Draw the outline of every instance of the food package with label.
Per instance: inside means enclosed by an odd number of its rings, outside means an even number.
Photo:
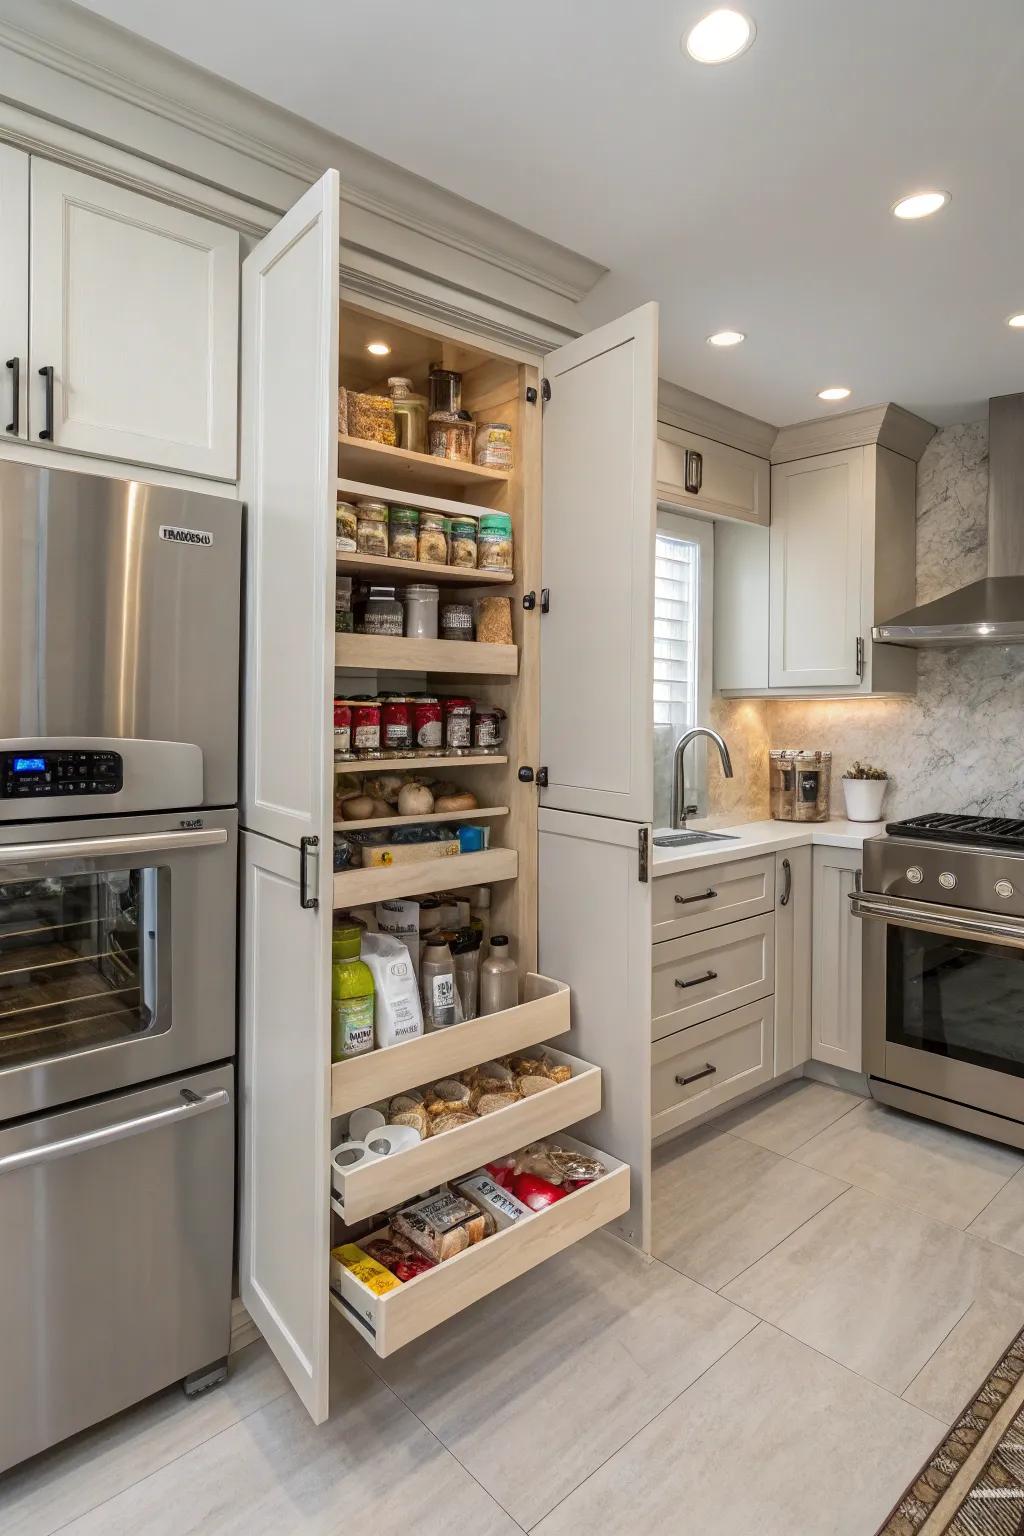
[[[366,1252],[379,1263],[383,1265],[400,1281],[404,1283],[435,1267],[435,1263],[405,1239],[397,1235],[389,1227],[383,1235],[366,1242]]]
[[[443,1190],[398,1212],[392,1218],[392,1231],[408,1240],[435,1262],[443,1262],[482,1240],[493,1228],[489,1218],[467,1199],[448,1190]]]
[[[331,1250],[331,1282],[337,1289],[341,1286],[344,1272],[350,1273],[378,1297],[400,1287],[401,1281],[384,1266],[356,1244],[343,1244]]]
[[[512,1193],[494,1180],[486,1171],[479,1171],[467,1177],[454,1182],[453,1188],[491,1218],[497,1230],[503,1230],[514,1225],[523,1218],[531,1216],[531,1210]]]
[[[375,1041],[378,1048],[387,1048],[421,1036],[423,1032],[423,1020],[415,967],[408,948],[401,939],[386,933],[367,933],[362,936],[361,957],[372,973],[375,987],[374,1004],[374,1025]]]

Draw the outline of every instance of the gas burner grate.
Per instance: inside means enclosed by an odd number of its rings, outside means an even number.
[[[930,813],[887,824],[886,831],[895,836],[925,839],[971,846],[989,846],[999,848],[1024,848],[1024,819],[974,816],[942,813]]]

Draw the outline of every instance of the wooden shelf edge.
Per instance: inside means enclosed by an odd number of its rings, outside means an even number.
[[[494,508],[468,501],[439,496],[416,490],[404,490],[398,493],[394,487],[389,487],[366,481],[339,476],[337,480],[337,490],[344,498],[368,499],[392,502],[400,499],[421,510],[435,511],[447,516],[469,515],[477,518],[494,510]]]
[[[334,873],[333,905],[335,910],[409,896],[429,894],[442,890],[517,878],[519,854],[513,849],[489,849],[484,851],[436,858],[420,863],[377,868],[361,868]]]
[[[450,768],[499,766],[508,764],[508,756],[499,754],[482,754],[466,756],[427,755],[404,758],[384,758],[372,760],[335,760],[334,773],[349,773],[372,774],[394,771],[421,771]]]
[[[437,564],[430,562],[397,559],[389,557],[344,552],[336,555],[336,569],[343,574],[364,575],[371,577],[403,577],[412,582],[427,580],[442,585],[465,587],[476,587],[490,585],[508,585],[514,581],[513,572],[483,570]]]
[[[426,815],[398,816],[334,822],[334,830],[339,832],[423,825],[454,823],[479,819],[495,819],[509,815],[509,806],[494,806],[477,808],[460,812],[434,813]]]
[[[339,468],[367,465],[373,471],[378,465],[385,475],[389,469],[417,476],[429,482],[440,484],[449,483],[453,485],[478,484],[504,485],[512,473],[469,463],[424,454],[339,433]],[[392,487],[390,495],[401,494],[399,487]]]
[[[409,671],[419,673],[513,677],[518,674],[518,646],[474,641],[457,641],[373,635],[342,634],[335,637],[335,667],[367,671]]]

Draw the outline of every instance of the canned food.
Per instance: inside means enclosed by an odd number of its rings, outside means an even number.
[[[408,697],[401,695],[388,695],[381,701],[381,724],[382,746],[387,753],[411,751],[413,743],[411,702]]]
[[[414,745],[420,749],[440,751],[443,740],[442,711],[440,701],[436,696],[420,695],[412,699],[413,733]]]
[[[357,698],[350,701],[351,707],[351,746],[358,757],[380,756],[381,730],[381,706],[376,700],[367,698]]]
[[[469,698],[449,697],[444,700],[445,741],[446,750],[450,752],[464,752],[472,750],[472,734],[471,730],[472,710],[472,702]]]

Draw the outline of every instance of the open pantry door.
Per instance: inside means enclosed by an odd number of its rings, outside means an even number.
[[[540,763],[547,771],[547,785],[540,790],[540,806],[644,823],[653,817],[653,611],[658,363],[658,307],[653,302],[547,355],[543,366],[551,397],[545,400],[543,423],[543,582],[551,597],[541,622],[541,702]]]
[[[240,1296],[315,1422],[328,1413],[329,1351],[330,932],[332,916],[333,666],[339,285],[339,177],[333,169],[305,194],[245,260],[242,279],[242,492],[246,504],[247,550],[239,1066],[241,1128]]]

